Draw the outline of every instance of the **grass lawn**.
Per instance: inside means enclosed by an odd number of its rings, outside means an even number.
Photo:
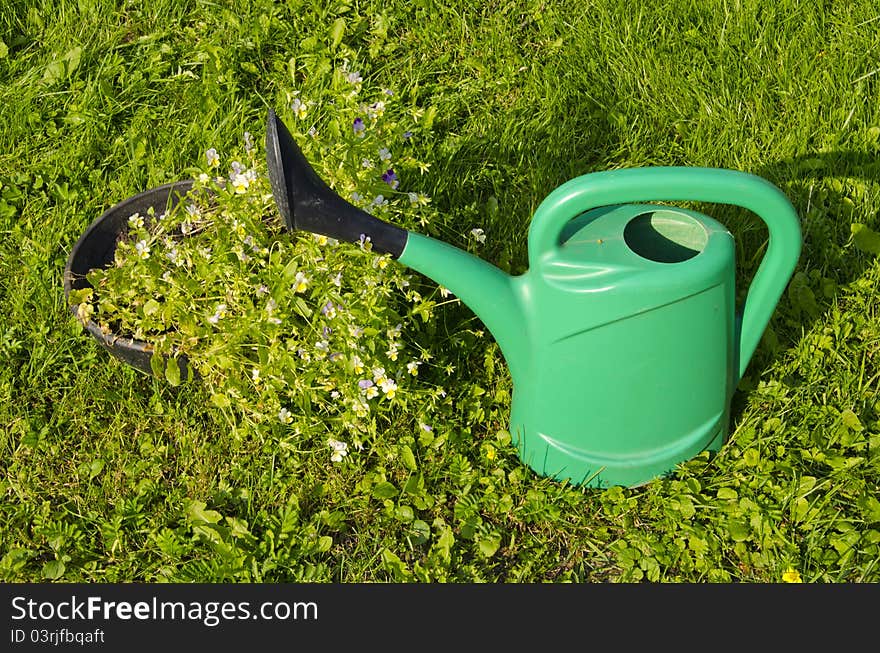
[[[427,0],[245,1],[0,0],[0,579],[7,581],[282,582],[312,581],[533,582],[783,582],[880,582],[880,234],[880,12],[875,1],[718,0],[435,3]],[[418,429],[419,413],[398,415],[367,448],[335,466],[321,447],[276,429],[255,429],[208,402],[209,391],[195,382],[175,387],[132,370],[103,352],[71,316],[62,291],[62,272],[71,248],[88,224],[109,206],[142,190],[186,177],[208,148],[229,151],[248,130],[261,140],[268,107],[288,113],[293,92],[316,95],[343,60],[356,63],[367,84],[393,89],[401,101],[424,110],[433,132],[412,144],[430,168],[416,180],[443,215],[430,234],[467,247],[472,228],[485,230],[480,256],[513,274],[525,270],[528,222],[539,202],[559,184],[583,173],[649,164],[725,167],[759,174],[783,189],[797,209],[805,238],[800,262],[734,398],[730,438],[718,455],[701,454],[668,476],[638,488],[586,489],[538,477],[521,463],[506,431],[511,388],[503,358],[489,333],[467,308],[454,302],[437,308],[424,336],[445,355],[423,378],[447,389],[432,432]],[[728,206],[697,207],[729,226],[737,242],[738,294],[742,297],[765,249],[766,230],[750,213]]]

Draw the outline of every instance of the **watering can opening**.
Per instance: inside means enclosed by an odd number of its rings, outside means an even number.
[[[649,260],[662,263],[680,263],[695,257],[706,248],[709,235],[704,225],[692,216],[668,209],[660,209],[639,214],[629,221],[624,229],[624,240],[629,248],[638,255]]]

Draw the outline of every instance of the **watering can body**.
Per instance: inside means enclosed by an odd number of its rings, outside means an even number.
[[[661,167],[598,172],[578,177],[557,188],[538,206],[529,229],[529,270],[515,277],[453,246],[414,232],[392,231],[382,222],[373,229],[368,218],[357,214],[356,230],[369,235],[402,263],[441,283],[474,310],[497,340],[514,381],[509,429],[522,461],[539,474],[590,487],[638,486],[665,474],[703,450],[718,450],[727,436],[732,394],[794,269],[800,253],[800,230],[794,209],[779,189],[759,177],[735,171],[703,168]],[[735,253],[733,236],[722,224],[698,212],[652,202],[734,203],[758,214],[768,226],[769,244],[741,307],[735,304]],[[280,156],[270,118],[267,142],[274,195],[286,193],[287,209],[308,205],[293,196],[290,164],[279,182]],[[358,238],[338,224],[316,228],[317,218],[307,228],[353,241]],[[334,205],[333,214],[350,210]]]

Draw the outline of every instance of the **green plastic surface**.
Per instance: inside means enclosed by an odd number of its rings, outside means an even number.
[[[781,190],[759,177],[730,170],[686,167],[657,167],[609,171],[580,176],[555,189],[538,207],[529,230],[529,271],[512,277],[482,260],[445,243],[411,232],[399,260],[447,287],[479,316],[503,350],[513,383],[510,429],[522,460],[539,474],[591,487],[637,486],[667,473],[703,450],[718,450],[727,436],[731,398],[800,256],[801,234],[796,212]],[[733,237],[723,225],[698,212],[643,202],[692,201],[738,205],[756,213],[768,226],[769,244],[740,311],[735,308],[735,262]]]

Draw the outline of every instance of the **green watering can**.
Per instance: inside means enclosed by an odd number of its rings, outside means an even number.
[[[266,137],[268,169],[274,198],[288,228],[306,230],[353,243],[368,235],[374,247],[445,286],[473,310],[495,337],[508,365],[513,384],[510,430],[521,460],[540,475],[590,487],[637,486],[665,474],[703,450],[718,451],[728,432],[731,398],[800,256],[801,234],[796,212],[781,190],[761,178],[732,170],[684,167],[650,167],[599,172],[574,178],[551,192],[535,212],[528,233],[528,272],[513,277],[479,258],[440,241],[384,223],[342,199],[317,176],[278,117],[270,109]],[[645,203],[693,201],[739,205],[761,216],[769,230],[769,244],[740,311],[736,308],[734,238],[722,224],[699,212]]]

